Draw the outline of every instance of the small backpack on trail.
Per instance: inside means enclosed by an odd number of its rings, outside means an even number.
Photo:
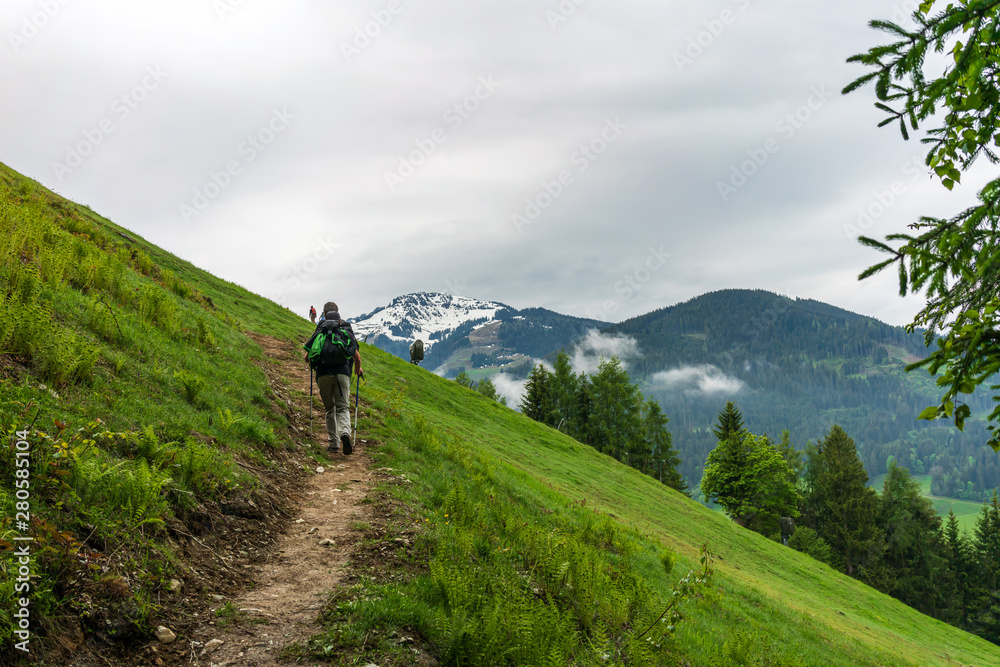
[[[352,360],[359,347],[351,333],[346,322],[342,321],[325,320],[314,335],[303,347],[307,350],[310,364],[314,368],[334,368],[342,366]]]
[[[424,359],[424,344],[422,340],[418,339],[412,343],[409,349],[411,357],[411,363],[417,364]]]

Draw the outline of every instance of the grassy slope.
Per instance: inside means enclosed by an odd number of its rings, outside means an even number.
[[[484,400],[469,391],[383,353],[368,348],[366,356],[373,384],[385,390],[394,384],[405,386],[404,415],[420,415],[442,432],[457,437],[473,448],[513,465],[574,502],[585,502],[587,507],[616,517],[619,521],[693,561],[699,546],[706,541],[720,558],[718,565],[725,593],[719,606],[707,604],[682,625],[677,639],[682,649],[698,664],[716,664],[723,639],[741,630],[753,629],[784,648],[791,646],[806,664],[953,664],[1000,665],[1000,648],[923,615],[807,557],[740,528],[719,515],[607,457],[523,416]]]

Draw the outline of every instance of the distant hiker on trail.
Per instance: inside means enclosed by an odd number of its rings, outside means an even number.
[[[360,379],[364,377],[358,343],[350,323],[342,320],[336,302],[327,302],[323,308],[323,316],[312,337],[303,346],[308,352],[306,359],[315,371],[317,384],[325,410],[325,419],[329,441],[328,452],[338,453],[342,443],[345,456],[353,452],[351,433],[350,402],[350,388],[352,369]]]
[[[314,323],[315,325],[317,314],[315,308],[311,305],[309,313],[309,316],[313,324]]]
[[[424,359],[424,345],[423,340],[417,339],[410,345],[409,350],[412,364],[417,365]]]

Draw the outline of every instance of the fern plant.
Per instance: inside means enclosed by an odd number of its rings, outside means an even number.
[[[199,395],[206,385],[206,381],[201,377],[193,373],[181,370],[174,373],[174,377],[181,385],[184,391],[184,396],[188,403],[193,405]]]

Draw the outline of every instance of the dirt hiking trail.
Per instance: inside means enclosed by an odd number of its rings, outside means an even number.
[[[298,506],[291,510],[287,525],[263,562],[248,570],[252,579],[246,592],[232,600],[222,600],[215,596],[214,612],[187,639],[190,645],[189,664],[222,667],[262,667],[289,663],[279,657],[283,649],[294,642],[304,646],[309,637],[321,631],[317,618],[329,592],[340,584],[345,576],[344,567],[352,549],[361,538],[358,529],[370,513],[370,505],[361,504],[371,486],[371,466],[360,431],[353,455],[332,454],[333,463],[303,480]],[[290,383],[290,390],[308,395],[310,378],[297,344],[263,337],[254,337],[264,350],[275,370]],[[327,442],[322,407],[313,414],[314,442],[322,446]],[[308,427],[301,430],[300,446],[309,443]],[[294,408],[308,411],[308,401]],[[297,664],[321,664],[316,661],[302,661]],[[271,377],[272,384],[282,378]]]

